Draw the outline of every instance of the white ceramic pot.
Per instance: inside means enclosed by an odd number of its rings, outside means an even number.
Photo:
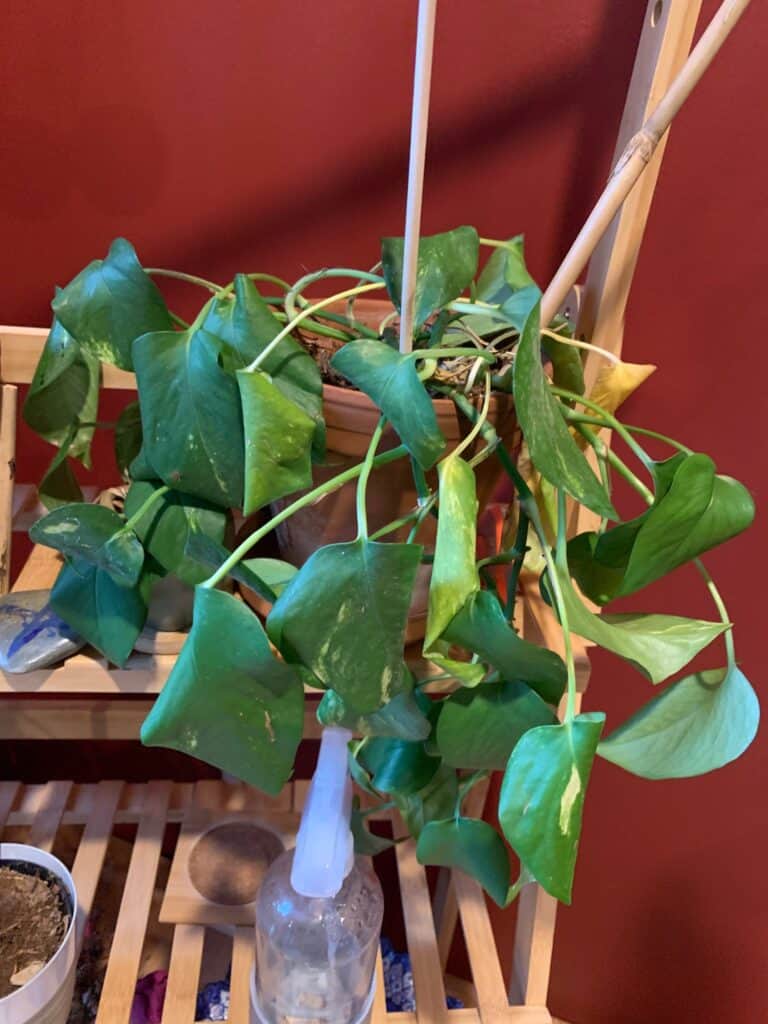
[[[77,934],[77,895],[71,875],[65,866],[55,857],[48,853],[31,846],[13,843],[0,843],[0,861],[22,861],[44,867],[58,878],[70,899],[72,910],[69,926],[60,947],[42,970],[31,980],[16,991],[0,999],[0,1024],[66,1024],[71,1007],[75,981]]]

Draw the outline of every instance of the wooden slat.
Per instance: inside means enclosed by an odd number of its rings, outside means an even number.
[[[10,573],[13,518],[13,497],[15,470],[17,387],[4,383],[0,396],[0,594],[6,594],[10,588]]]
[[[626,305],[662,161],[669,136],[668,131],[660,141],[650,162],[595,251],[590,262],[578,326],[591,342],[616,354],[621,353]],[[701,6],[701,0],[664,0],[663,4],[648,0],[645,18],[615,149],[614,164],[631,138],[641,127],[669,86],[688,55]],[[590,354],[586,360],[585,375],[589,389],[604,359]]]
[[[121,1024],[128,1020],[137,978],[166,823],[166,814],[171,793],[171,784],[167,782],[151,782],[146,787],[146,799],[134,844],[111,948],[96,1020],[97,1024]]]
[[[113,822],[123,784],[117,780],[101,781],[97,786],[94,804],[89,816],[76,854],[71,873],[78,893],[78,949],[81,943],[85,924],[90,914],[112,831]]]
[[[4,701],[0,716],[0,740],[48,740],[124,740],[137,739],[142,723],[151,709],[154,700],[95,700],[59,699],[50,701],[33,698]]]
[[[181,924],[175,926],[162,1020],[162,1024],[191,1024],[195,1019],[195,1011],[205,933],[205,928],[198,925]]]
[[[426,875],[423,867],[417,862],[414,841],[410,839],[395,846],[404,919],[414,980],[416,1003],[416,1019],[419,1024],[438,1024],[447,1020],[445,992]]]
[[[49,853],[53,845],[70,792],[72,785],[70,781],[59,780],[48,783],[42,789],[39,795],[39,802],[35,810],[35,816],[31,826],[27,842]]]
[[[249,1024],[250,1016],[250,974],[253,969],[254,957],[254,938],[252,928],[239,927],[235,929],[233,944],[229,1014],[230,1024]]]
[[[497,1024],[505,1019],[509,1004],[496,948],[494,936],[481,887],[477,882],[460,871],[455,871],[453,880],[477,1001],[481,1024]]]
[[[2,831],[8,818],[14,803],[20,787],[19,783],[10,781],[0,782],[0,838],[2,835]]]
[[[48,328],[41,328],[10,326],[0,326],[0,381],[17,384],[30,383],[48,334]],[[104,388],[127,389],[136,389],[135,376],[105,363],[102,366],[102,384]]]

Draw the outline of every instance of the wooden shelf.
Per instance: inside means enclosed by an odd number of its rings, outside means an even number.
[[[31,787],[9,782],[0,783],[0,829],[5,837],[28,841],[62,856],[72,872],[78,891],[83,919],[91,913],[100,879],[106,869],[112,889],[119,884],[119,906],[96,1020],[97,1024],[128,1024],[135,985],[142,968],[142,953],[149,934],[159,926],[157,894],[160,862],[175,851],[178,830],[171,827],[202,808],[215,809],[217,821],[248,813],[264,822],[300,812],[307,783],[289,784],[276,799],[266,798],[248,786],[208,780],[191,785],[158,780],[145,784],[126,784],[115,780],[80,786],[64,780]],[[372,1015],[372,1024],[553,1024],[545,1006],[510,1006],[485,901],[479,885],[464,874],[447,875],[449,891],[455,900],[456,917],[447,908],[450,901],[443,901],[443,913],[436,913],[431,902],[425,869],[416,861],[414,841],[407,840],[396,847],[397,872],[408,948],[412,961],[417,1007],[415,1014],[386,1012],[380,957],[377,992]],[[208,929],[204,925],[178,924],[172,927],[164,1024],[193,1024],[201,965]],[[231,942],[232,980],[229,1020],[235,1024],[247,1024],[249,1017],[249,974],[253,965],[252,927],[240,925],[230,929],[230,939],[217,934],[217,942]],[[471,981],[460,985],[462,999],[469,1002],[465,1009],[445,1009],[446,984],[441,949],[448,947],[457,920],[463,931],[472,973]],[[119,867],[110,853],[112,833],[117,825],[137,826],[126,863]]]

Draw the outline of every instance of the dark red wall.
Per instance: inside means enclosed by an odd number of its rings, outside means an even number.
[[[4,12],[0,62],[0,320],[43,325],[54,283],[62,283],[120,233],[134,241],[145,263],[178,267],[224,281],[236,271],[266,269],[290,276],[327,264],[369,265],[377,259],[377,236],[401,230],[415,2],[374,4],[337,0],[316,4],[109,1],[12,0]],[[765,866],[767,752],[761,737],[742,762],[706,779],[662,784],[639,781],[604,763],[596,768],[588,802],[573,908],[560,914],[552,988],[552,1010],[577,1024],[751,1024],[768,1019],[768,891]],[[722,470],[744,478],[760,503],[766,493],[765,306],[768,146],[764,136],[766,7],[755,4],[675,126],[629,309],[626,355],[662,367],[630,405],[633,420],[651,423],[713,454]],[[525,231],[531,268],[542,282],[552,272],[605,179],[646,0],[585,0],[580,4],[445,3],[440,10],[424,227],[427,232],[469,221],[495,237]],[[761,577],[768,569],[762,516],[751,534],[710,558],[738,626],[737,647],[745,669],[763,694]],[[648,695],[649,687],[621,663],[598,654],[586,707],[605,708],[614,724]],[[647,596],[653,607],[710,613],[704,593],[685,570]],[[30,448],[20,474],[31,478],[39,461]]]

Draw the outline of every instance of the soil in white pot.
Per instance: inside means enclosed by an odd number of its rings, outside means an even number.
[[[32,979],[57,952],[68,930],[72,911],[68,895],[55,875],[43,867],[20,861],[0,861],[0,998],[7,996]]]

